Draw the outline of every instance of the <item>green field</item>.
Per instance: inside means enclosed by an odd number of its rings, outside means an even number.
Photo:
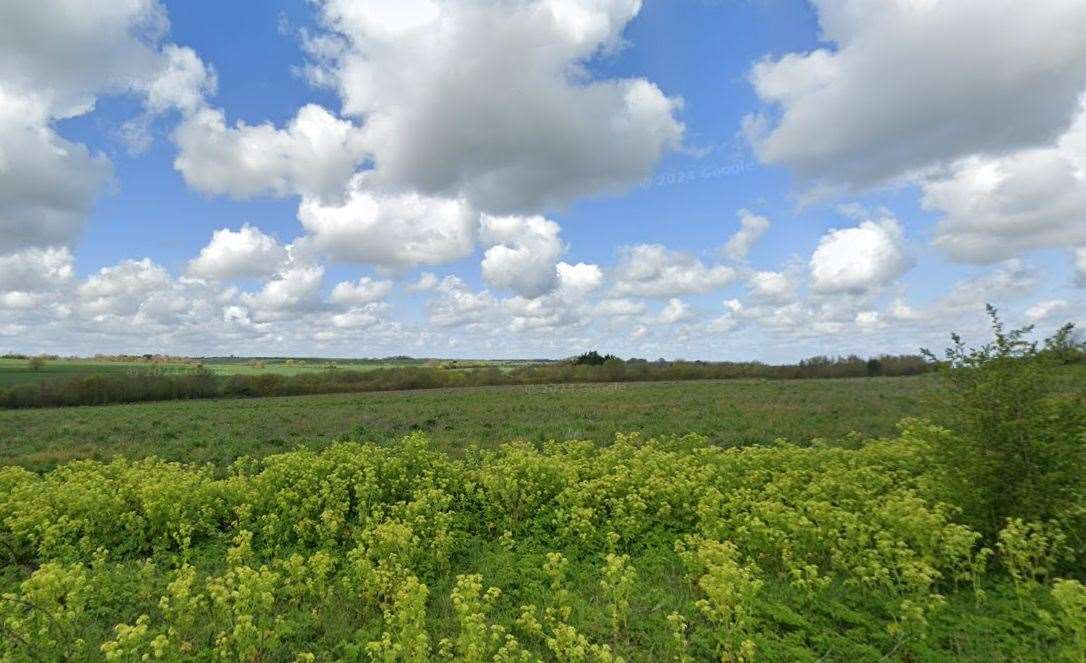
[[[0,388],[17,384],[38,382],[42,380],[63,379],[95,374],[125,374],[133,371],[148,370],[150,364],[135,362],[108,362],[89,359],[81,360],[58,360],[46,361],[39,370],[31,370],[28,360],[0,358]],[[169,364],[164,366],[174,369],[185,368],[184,364]]]
[[[332,365],[338,368],[362,371],[374,369],[437,364],[451,370],[464,370],[494,366],[506,371],[517,365],[528,365],[536,362],[515,362],[496,360],[428,360],[422,359],[384,360],[334,359],[297,359],[273,358],[256,360],[219,358],[181,362],[110,361],[91,359],[60,359],[46,361],[39,370],[32,370],[27,359],[0,358],[0,388],[39,381],[80,377],[98,374],[161,374],[165,375],[193,370],[199,366],[223,376],[268,374],[291,375],[325,372]]]
[[[174,461],[225,464],[242,455],[260,456],[301,446],[320,447],[338,438],[382,442],[398,439],[413,431],[424,431],[439,448],[456,451],[470,444],[490,446],[516,439],[531,441],[581,439],[609,443],[617,432],[640,431],[649,436],[696,432],[720,446],[768,443],[779,437],[802,443],[815,438],[836,438],[855,431],[871,438],[892,435],[899,420],[922,413],[933,384],[931,377],[793,381],[738,380],[717,382],[625,383],[609,385],[549,385],[534,387],[493,387],[386,393],[344,394],[256,399],[177,401],[123,405],[0,411],[0,464],[17,464],[41,470],[78,458],[105,459],[117,455],[135,458],[154,455]]]
[[[819,380],[747,380],[490,387],[270,398],[248,398],[0,411],[0,660],[431,661],[932,661],[1081,661],[1086,648],[1086,588],[1082,584],[1081,493],[1073,494],[1061,522],[1014,523],[984,534],[969,514],[973,490],[949,479],[945,459],[961,442],[950,432],[909,418],[941,412],[938,377]],[[1081,387],[1086,366],[1051,373],[1056,394]]]

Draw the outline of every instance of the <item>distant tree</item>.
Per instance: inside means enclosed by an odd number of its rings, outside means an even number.
[[[866,370],[868,377],[874,377],[882,375],[883,369],[882,362],[877,358],[869,358],[866,363]]]
[[[31,371],[37,372],[41,370],[44,366],[46,362],[44,358],[40,356],[36,356],[29,359],[28,365]]]
[[[600,355],[598,351],[594,350],[576,357],[572,362],[574,365],[601,366],[607,361],[612,360],[622,362],[619,358],[612,354],[605,355]]]

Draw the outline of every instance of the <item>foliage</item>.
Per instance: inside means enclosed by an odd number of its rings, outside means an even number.
[[[1086,437],[1086,394],[1080,386],[1069,391],[1055,368],[1065,362],[1075,346],[1070,324],[1040,344],[1028,339],[1033,327],[1007,330],[993,307],[988,307],[994,340],[977,348],[969,348],[958,335],[952,335],[953,345],[946,350],[942,363],[944,416],[951,428],[959,433],[938,450],[951,476],[958,480],[961,494],[973,493],[974,500],[968,505],[972,521],[987,534],[994,534],[1007,518],[1018,516],[1030,521],[1060,520],[1077,530],[1086,525],[1078,508],[1086,491]]]
[[[81,372],[39,381],[21,381],[5,388],[6,374],[0,363],[0,407],[15,408],[66,406],[227,397],[259,397],[514,385],[581,384],[684,380],[837,378],[914,375],[931,371],[932,365],[919,356],[881,356],[867,361],[859,357],[815,357],[793,365],[768,365],[756,362],[648,361],[635,359],[625,361],[593,351],[566,362],[499,364],[480,362],[472,364],[420,362],[376,367],[356,362],[342,365],[331,361],[312,371],[280,363],[278,371],[255,359],[243,364],[228,364],[229,370],[225,375],[202,364],[156,362],[149,356],[148,367],[123,371],[88,370],[85,363]],[[111,368],[110,361],[100,361],[95,366]]]
[[[337,440],[393,444],[413,431],[424,431],[436,446],[458,455],[468,441],[488,448],[513,438],[537,443],[549,439],[584,439],[606,444],[618,432],[638,429],[648,437],[695,431],[722,447],[772,443],[782,437],[805,443],[812,438],[836,440],[854,430],[866,437],[892,437],[901,418],[923,414],[925,397],[936,385],[923,375],[917,378],[833,381],[744,381],[629,384],[616,388],[590,385],[563,387],[509,387],[486,389],[288,397],[271,402],[257,399],[194,400],[112,406],[107,408],[0,410],[0,463],[17,464],[40,471],[79,458],[108,459],[118,455],[139,458],[152,454],[168,460],[227,466],[240,456],[262,457],[301,446],[321,448]],[[1086,366],[1061,369],[1086,379]]]
[[[1060,566],[1070,542],[1050,526],[1012,520],[999,538],[1001,565],[989,565],[980,534],[964,524],[934,455],[950,432],[921,422],[907,422],[896,438],[799,447],[785,443],[740,449],[720,449],[701,436],[648,438],[623,434],[606,446],[574,441],[510,444],[449,457],[417,433],[392,446],[343,442],[320,451],[302,449],[236,463],[226,471],[153,459],[74,462],[42,475],[11,467],[0,470],[0,545],[6,556],[0,575],[0,660],[330,660],[426,661],[442,657],[465,661],[770,660],[1016,660],[1082,656],[1083,594],[1079,570]],[[984,633],[966,642],[957,633]]]

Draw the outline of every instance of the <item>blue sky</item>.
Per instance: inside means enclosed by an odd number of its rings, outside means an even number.
[[[982,334],[984,302],[997,303],[1013,323],[1036,323],[1042,332],[1082,316],[1086,275],[1086,42],[1086,10],[1073,0],[1030,3],[924,1],[494,0],[203,2],[15,0],[0,13],[0,195],[0,350],[89,354],[100,352],[346,356],[562,357],[591,347],[630,356],[789,361],[815,354],[906,352],[941,342],[951,330]]]

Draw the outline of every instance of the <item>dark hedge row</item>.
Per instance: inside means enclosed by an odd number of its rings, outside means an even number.
[[[623,360],[610,358],[600,363],[558,363],[503,370],[497,367],[451,370],[442,367],[406,366],[365,370],[333,369],[290,376],[275,373],[222,376],[201,367],[180,373],[160,374],[151,371],[121,375],[105,374],[46,380],[40,382],[16,385],[0,392],[0,407],[15,408],[64,406],[225,397],[257,397],[483,386],[650,381],[710,380],[750,378],[775,379],[837,378],[914,375],[930,371],[934,365],[917,356],[885,356],[867,360],[858,357],[809,359],[794,365],[771,365],[754,363]]]

